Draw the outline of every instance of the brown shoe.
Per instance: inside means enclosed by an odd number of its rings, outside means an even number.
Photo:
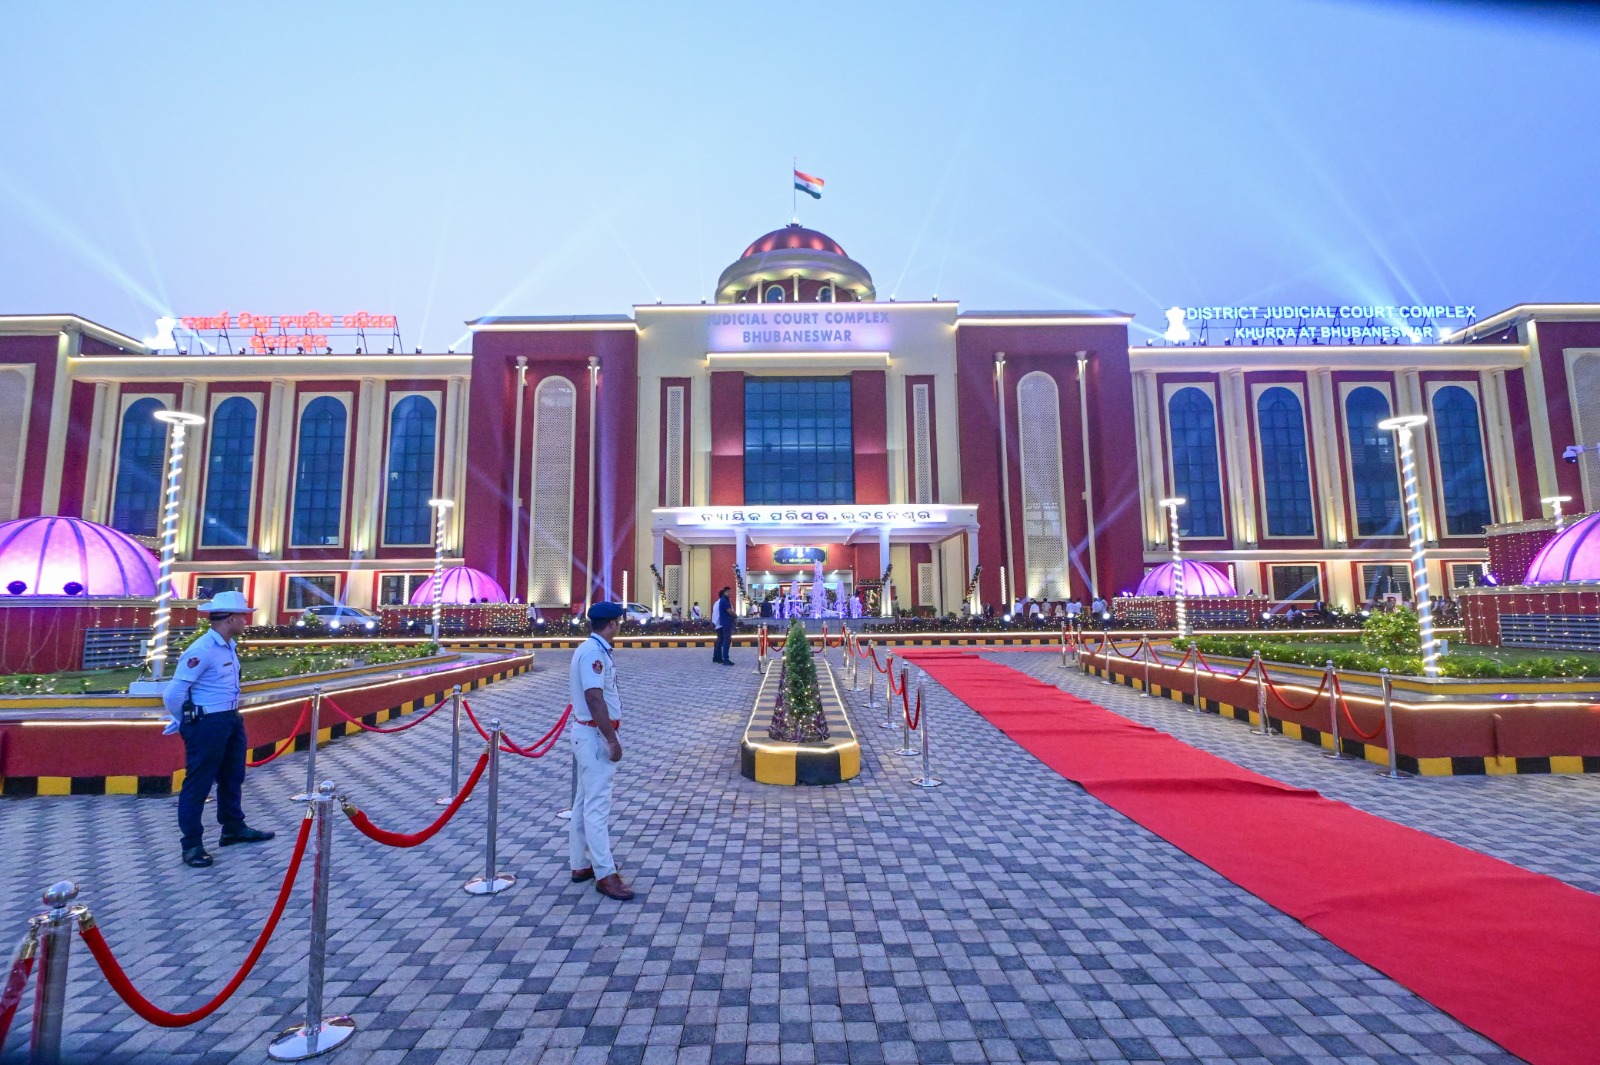
[[[625,884],[618,873],[613,873],[596,881],[596,891],[610,898],[618,900],[632,900],[635,896],[635,892]]]
[[[574,883],[579,883],[594,879],[594,872],[592,867],[571,871],[571,881]]]

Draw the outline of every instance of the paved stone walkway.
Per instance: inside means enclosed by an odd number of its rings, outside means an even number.
[[[1515,1059],[1101,804],[1047,769],[942,690],[929,690],[943,788],[912,788],[913,760],[892,755],[900,732],[879,727],[853,695],[865,762],[859,780],[834,788],[778,789],[742,780],[735,744],[756,685],[748,652],[730,669],[691,651],[619,652],[627,724],[614,825],[621,866],[642,897],[622,905],[567,882],[565,823],[554,818],[568,791],[567,759],[504,759],[500,867],[519,876],[512,891],[488,899],[465,895],[459,885],[481,871],[484,803],[477,798],[431,842],[410,851],[380,848],[337,817],[327,1008],[355,1015],[361,1029],[332,1062],[971,1062],[996,1061],[1495,1062]],[[220,850],[211,871],[179,866],[173,800],[111,796],[31,799],[0,804],[0,928],[18,934],[48,881],[72,877],[137,984],[165,1008],[191,1008],[223,983],[249,947],[279,883],[300,808],[285,801],[304,781],[303,754],[252,772],[245,797],[253,822],[281,833],[268,845]],[[1307,744],[1249,740],[1245,728],[1064,674],[1053,655],[1012,653],[1002,659],[1247,765],[1595,889],[1599,781],[1519,778],[1386,784],[1365,768],[1331,764]],[[175,1033],[150,1027],[121,1006],[81,947],[75,948],[67,1045],[70,1061],[263,1062],[270,1034],[298,1020],[304,988],[308,864],[283,925],[241,994],[206,1021]],[[407,734],[349,737],[321,750],[319,766],[385,827],[409,831],[431,819],[447,778],[448,727],[442,714]],[[566,653],[541,652],[536,671],[471,699],[480,716],[500,715],[521,743],[541,733],[566,702]],[[25,1007],[4,1061],[21,1061]]]

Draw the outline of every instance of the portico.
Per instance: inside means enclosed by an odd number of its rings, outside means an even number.
[[[669,507],[652,509],[653,562],[658,572],[664,570],[668,540],[682,548],[733,546],[734,564],[741,575],[748,575],[749,548],[754,545],[774,547],[836,545],[854,550],[876,544],[874,581],[889,570],[892,546],[905,544],[938,545],[965,538],[964,575],[977,565],[979,528],[976,505],[838,505]],[[892,596],[883,595],[879,611],[887,616],[895,609]],[[948,604],[943,609],[967,609],[966,604]],[[943,588],[943,573],[935,575],[935,586]],[[932,554],[936,566],[944,553],[936,549]],[[858,549],[853,557],[865,562]]]

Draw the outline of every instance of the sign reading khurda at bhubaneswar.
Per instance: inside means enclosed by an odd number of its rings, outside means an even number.
[[[710,323],[710,346],[713,351],[852,350],[888,350],[892,338],[892,315],[888,310],[864,308],[848,304],[816,304],[805,306],[774,304],[755,309],[713,313]]]
[[[356,331],[397,329],[397,316],[360,311],[351,314],[333,315],[313,311],[302,314],[276,315],[225,312],[212,316],[183,316],[175,323],[194,333],[219,333],[237,330],[249,332],[252,352],[263,353],[301,349],[319,350],[329,346],[329,337],[325,330]]]

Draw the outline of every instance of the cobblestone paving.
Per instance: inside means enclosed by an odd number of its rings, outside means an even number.
[[[361,1029],[332,1062],[976,1062],[991,1061],[1498,1062],[1515,1060],[1287,917],[1268,908],[1048,770],[942,690],[928,690],[943,788],[912,788],[913,760],[892,754],[900,735],[851,695],[864,752],[862,777],[840,787],[781,789],[742,780],[735,745],[756,686],[748,651],[731,670],[690,651],[619,651],[627,747],[613,817],[619,863],[642,897],[622,905],[567,882],[565,823],[554,818],[568,791],[567,759],[504,760],[499,865],[519,881],[499,897],[468,897],[459,885],[481,871],[484,802],[477,797],[435,839],[412,851],[381,848],[337,818],[327,1011],[354,1014]],[[0,927],[18,932],[48,881],[73,877],[138,986],[165,1008],[190,1008],[221,986],[245,953],[279,884],[300,809],[285,800],[304,782],[303,753],[251,772],[245,799],[253,823],[280,831],[273,844],[218,850],[215,868],[196,872],[179,866],[173,800],[108,796],[31,799],[0,804]],[[1252,748],[1240,724],[1204,719],[1078,678],[1063,683],[1253,767],[1592,887],[1593,829],[1595,783],[1509,778],[1386,785],[1284,739]],[[284,923],[243,992],[206,1021],[175,1033],[145,1025],[115,999],[80,945],[74,952],[67,1048],[73,1061],[261,1062],[271,1033],[298,1021],[304,989],[308,865]],[[319,765],[383,827],[409,831],[431,819],[447,778],[449,727],[441,714],[407,734],[349,737],[321,750]],[[471,700],[481,716],[500,715],[520,743],[534,738],[566,704],[566,653],[541,653],[533,674],[486,689]],[[1062,679],[1059,661],[1044,653],[1003,658],[1051,680]],[[19,1061],[26,1006],[5,1061]]]

